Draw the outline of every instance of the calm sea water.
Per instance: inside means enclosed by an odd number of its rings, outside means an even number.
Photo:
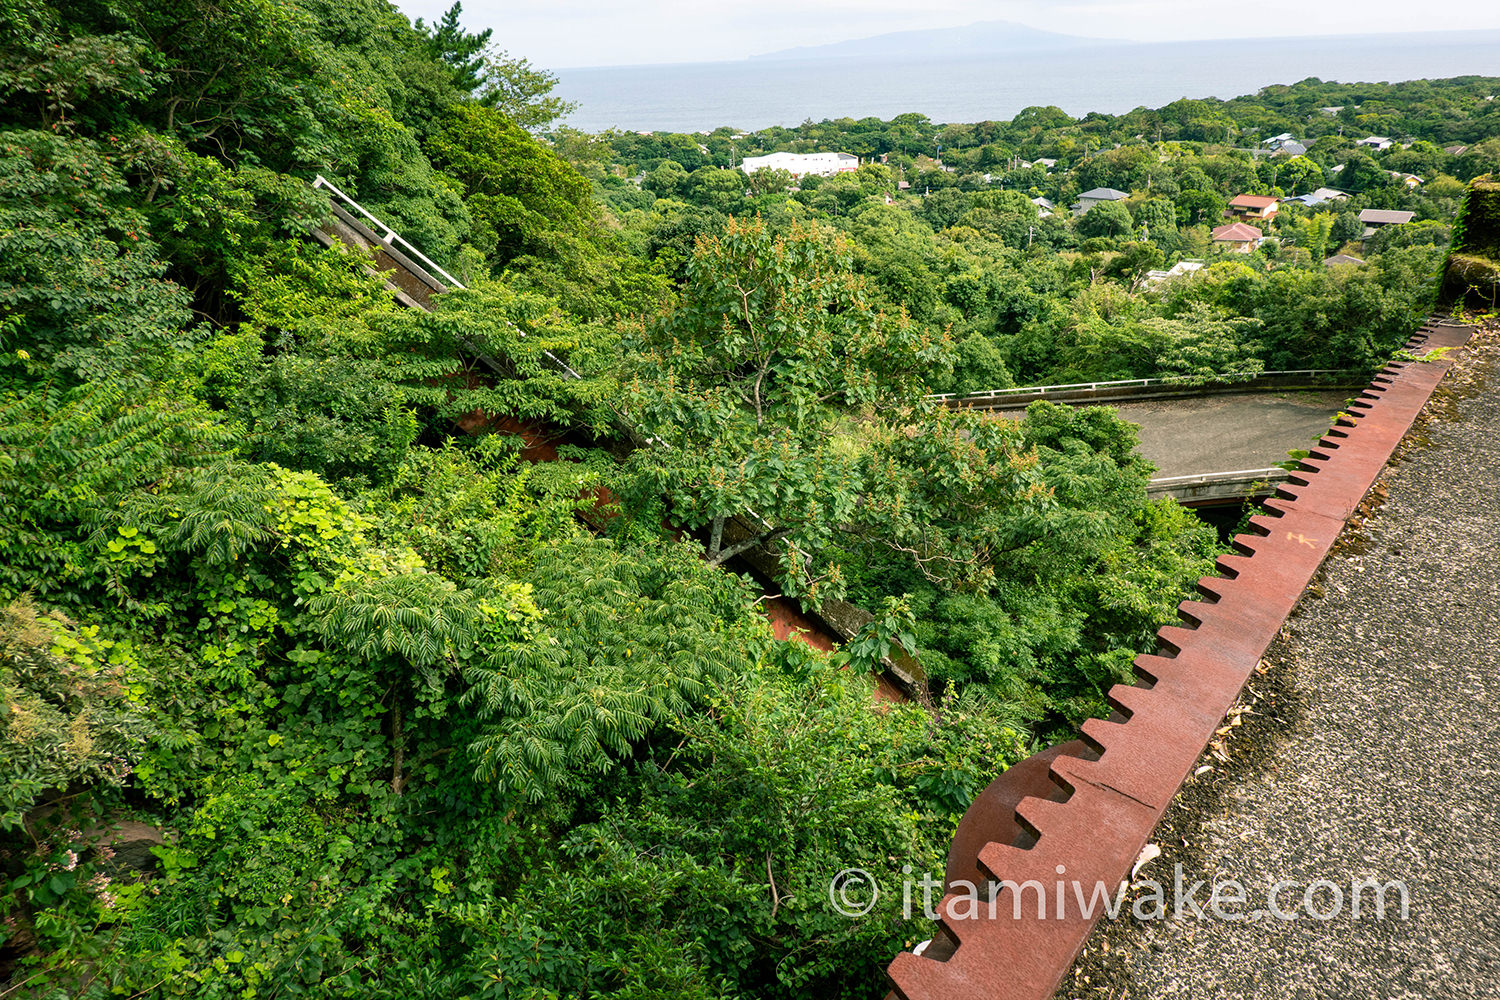
[[[901,113],[919,112],[940,123],[1009,119],[1025,107],[1055,105],[1076,117],[1094,111],[1116,115],[1140,106],[1158,107],[1180,98],[1230,97],[1254,93],[1263,86],[1306,79],[1371,82],[1476,75],[1500,76],[1500,30],[1394,36],[1197,42],[1123,46],[1070,52],[940,61],[756,61],[560,70],[556,94],[581,105],[567,123],[590,133],[610,128],[690,132],[728,126],[749,130],[774,125],[794,126],[807,119],[875,116],[887,120]]]

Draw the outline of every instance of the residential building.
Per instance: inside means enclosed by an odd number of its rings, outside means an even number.
[[[1052,216],[1056,210],[1056,205],[1048,199],[1044,197],[1031,198],[1032,203],[1037,206],[1040,217],[1044,218]]]
[[[1390,225],[1399,225],[1411,222],[1415,216],[1415,212],[1411,211],[1376,209],[1364,209],[1359,213],[1358,220],[1366,226],[1362,238],[1367,239],[1373,235],[1377,229]]]
[[[1326,266],[1350,265],[1359,266],[1364,265],[1365,261],[1351,255],[1341,253],[1327,258],[1324,262]]]
[[[1223,250],[1238,253],[1249,253],[1258,246],[1263,237],[1263,230],[1245,223],[1237,222],[1215,228],[1210,235],[1213,244]]]
[[[1111,188],[1102,187],[1089,190],[1079,195],[1079,200],[1073,207],[1074,215],[1082,215],[1097,205],[1109,201],[1117,201],[1127,199],[1130,194]]]
[[[1230,201],[1225,212],[1225,217],[1243,221],[1266,222],[1275,218],[1279,201],[1276,197],[1241,194]]]
[[[1190,260],[1183,260],[1169,270],[1149,270],[1142,282],[1142,286],[1146,288],[1153,288],[1171,279],[1189,276],[1201,270],[1205,266],[1202,261]]]
[[[831,176],[839,173],[857,170],[860,164],[858,157],[845,153],[819,153],[801,154],[785,152],[777,152],[766,155],[744,158],[740,166],[747,175],[761,169],[779,169],[788,171],[796,179],[808,175]]]
[[[1394,144],[1393,140],[1388,137],[1376,136],[1370,136],[1356,142],[1356,146],[1363,146],[1372,148],[1378,150],[1384,150],[1392,147]]]
[[[1311,193],[1287,199],[1289,201],[1297,201],[1309,207],[1329,201],[1345,200],[1350,196],[1346,193],[1338,190],[1325,187],[1321,187]]]
[[[1266,140],[1266,147],[1277,155],[1290,156],[1301,155],[1307,153],[1307,146],[1294,138],[1290,133],[1283,133]]]

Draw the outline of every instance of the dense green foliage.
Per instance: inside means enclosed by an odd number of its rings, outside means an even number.
[[[1445,295],[1461,304],[1493,309],[1500,300],[1500,182],[1489,176],[1476,179],[1470,186],[1453,228],[1453,245],[1445,271]]]
[[[0,8],[0,890],[0,994],[22,997],[874,997],[890,954],[925,934],[902,920],[896,892],[856,920],[828,906],[833,874],[862,866],[888,885],[941,866],[955,823],[993,774],[1091,716],[1212,560],[1215,535],[1172,502],[1148,502],[1133,429],[1108,410],[1035,405],[1022,422],[949,413],[927,394],[1031,380],[1373,365],[1410,329],[1440,258],[1458,182],[1387,185],[1385,169],[1468,172],[1490,154],[1472,80],[1354,94],[1385,131],[1477,142],[1455,161],[1412,147],[1340,160],[1363,187],[1348,207],[1412,205],[1426,224],[1378,235],[1365,268],[1324,268],[1322,255],[1363,234],[1347,210],[1286,210],[1273,245],[1161,285],[1148,271],[1207,249],[1203,228],[1235,193],[1318,187],[1336,156],[1271,161],[1207,145],[1342,93],[1322,83],[1104,120],[1033,108],[1008,124],[935,128],[919,115],[758,135],[762,146],[834,143],[894,160],[823,180],[724,171],[725,137],[535,135],[563,111],[543,74],[447,16],[413,27],[383,0],[19,1]],[[310,182],[322,173],[465,282],[426,311],[402,309],[357,253],[308,238],[329,210]],[[775,639],[759,604],[769,591],[816,603],[841,594],[876,615],[834,653]],[[930,682],[914,702],[875,702],[870,672],[892,653],[915,657]],[[1033,202],[1103,184],[1132,194],[1098,215],[1040,217]],[[939,135],[957,174],[913,158]],[[736,558],[756,550],[774,567],[757,578]],[[1122,128],[1148,138],[1100,151]],[[1056,154],[1053,172],[1014,160]]]
[[[1467,78],[1399,84],[1344,85],[1310,80],[1231,101],[1179,101],[1160,109],[1074,119],[1056,109],[1028,108],[1011,121],[941,125],[913,113],[888,121],[843,119],[739,133],[580,136],[565,129],[552,134],[557,149],[587,175],[663,272],[681,282],[684,238],[720,227],[725,213],[823,222],[844,232],[877,307],[905,307],[918,324],[948,329],[964,348],[950,378],[929,376],[935,388],[959,392],[1020,384],[1311,367],[1369,369],[1396,348],[1433,299],[1433,282],[1465,180],[1500,166],[1494,78]],[[866,162],[854,173],[800,179],[768,170],[724,184],[733,162],[770,151],[852,153]],[[1253,254],[1215,249],[1210,230],[1226,222],[1226,206],[1240,194],[1283,198]],[[1181,292],[1186,279],[1162,284],[1149,275],[1183,260],[1205,261],[1211,291]],[[1417,224],[1387,228],[1367,239],[1358,213],[1367,208],[1413,211]],[[1101,186],[1128,194],[1073,217],[1079,193]],[[1323,259],[1341,252],[1369,261],[1368,268],[1324,268]],[[1277,133],[1292,135],[1308,148],[1302,153],[1272,150]],[[1343,194],[1308,205],[1290,199],[1326,188]],[[1371,132],[1396,139],[1385,150],[1357,142]]]

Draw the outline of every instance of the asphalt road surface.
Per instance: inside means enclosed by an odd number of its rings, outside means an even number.
[[[1333,417],[1356,392],[1349,390],[1209,396],[1115,404],[1122,418],[1140,425],[1140,453],[1158,467],[1157,478],[1264,468],[1285,460],[1290,449],[1309,449],[1326,431]]]

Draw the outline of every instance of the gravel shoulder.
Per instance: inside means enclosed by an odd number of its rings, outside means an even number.
[[[1190,998],[1274,998],[1278,1000],[1500,998],[1500,537],[1500,334],[1491,329],[1465,351],[1344,534],[1242,696],[1241,703],[1152,838],[1164,852],[1139,872],[1170,887],[1178,864],[1185,884],[1206,882],[1195,898],[1206,912],[1212,884],[1232,879],[1244,886],[1249,902],[1223,908],[1242,917],[1262,910],[1260,918],[1227,920],[1186,907],[1179,918],[1102,920],[1057,997],[1084,1000]],[[1282,919],[1265,912],[1271,886],[1288,881],[1277,902],[1284,912],[1303,908],[1306,887],[1321,878],[1340,886],[1343,909],[1330,919]],[[1402,920],[1398,893],[1390,891],[1385,919],[1373,918],[1373,892],[1357,920],[1349,911],[1356,880],[1403,883],[1410,907]],[[1327,913],[1334,901],[1332,887],[1322,886],[1312,898],[1315,910]]]

